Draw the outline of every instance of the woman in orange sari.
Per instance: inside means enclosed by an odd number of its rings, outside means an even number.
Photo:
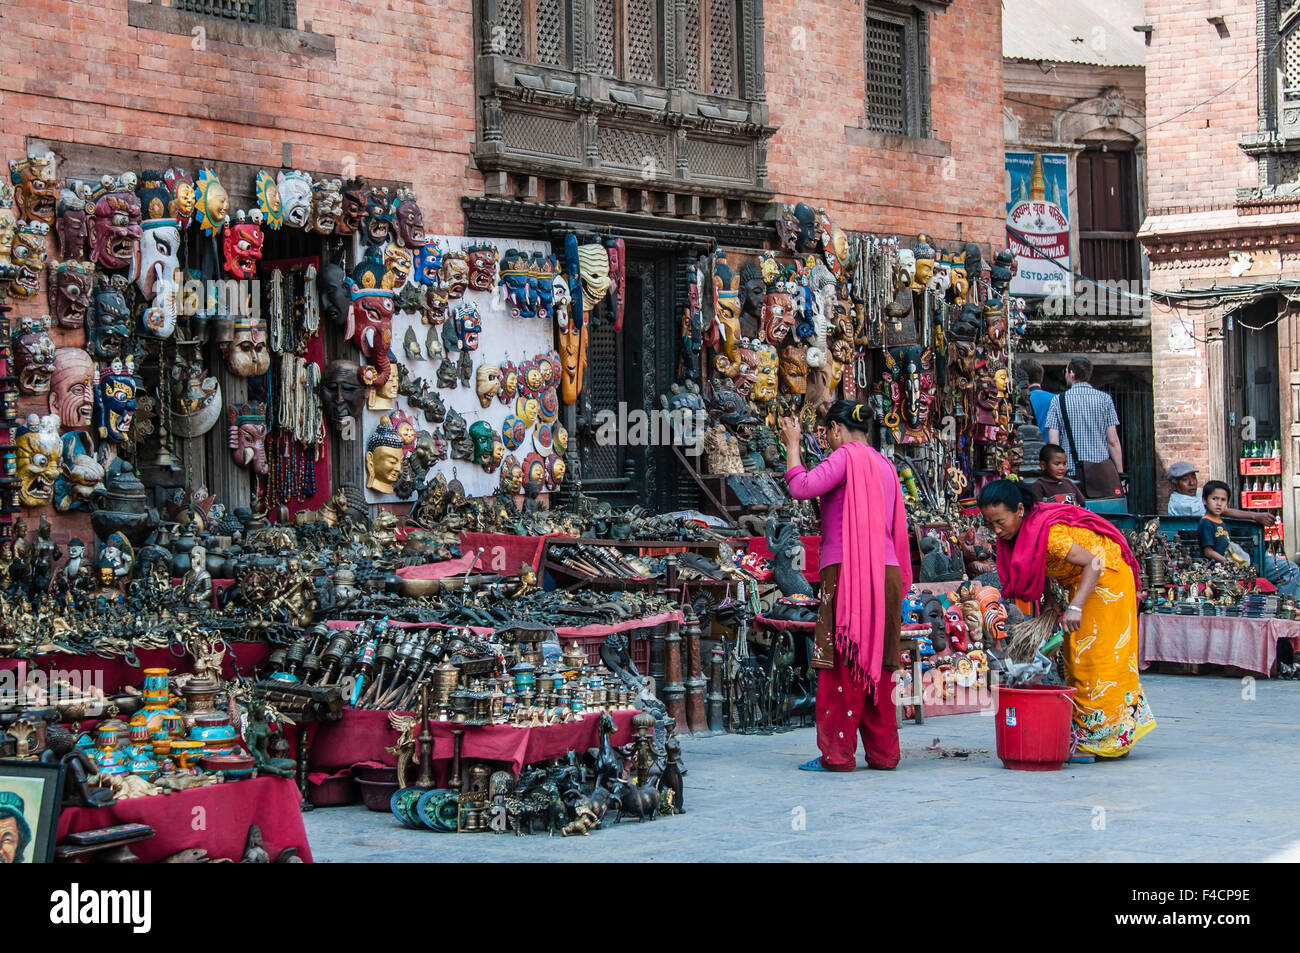
[[[1036,603],[1043,599],[1049,578],[1069,591],[1069,605],[1060,616],[1060,628],[1067,634],[1063,650],[1067,685],[1074,687],[1073,762],[1124,757],[1138,740],[1155,728],[1155,719],[1143,695],[1138,676],[1137,564],[1123,535],[1105,519],[1079,506],[1033,502],[1016,483],[1000,479],[984,487],[978,501],[983,517],[998,538],[997,566],[1005,596]]]

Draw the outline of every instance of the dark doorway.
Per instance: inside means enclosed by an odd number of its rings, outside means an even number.
[[[1249,439],[1243,435],[1254,431],[1254,441],[1271,443],[1282,439],[1279,379],[1278,298],[1268,297],[1250,303],[1231,315],[1232,329],[1225,337],[1230,350],[1225,362],[1229,376],[1227,419],[1227,448],[1231,457],[1241,456]],[[1230,462],[1229,473],[1236,471],[1235,462]]]

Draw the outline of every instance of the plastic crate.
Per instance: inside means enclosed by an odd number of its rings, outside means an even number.
[[[1239,462],[1239,471],[1241,475],[1281,475],[1281,458],[1242,458]]]
[[[1283,492],[1242,492],[1241,497],[1241,507],[1245,509],[1266,509],[1281,508],[1283,504]]]
[[[1265,541],[1284,541],[1284,525],[1279,521],[1270,526],[1264,528],[1264,537]]]
[[[622,633],[627,640],[629,653],[634,664],[643,675],[647,673],[649,668],[650,640],[649,635],[654,629],[627,630]],[[604,635],[586,635],[584,636],[562,636],[559,640],[562,647],[566,648],[576,641],[586,654],[588,664],[598,668],[604,668],[598,652],[608,636]]]

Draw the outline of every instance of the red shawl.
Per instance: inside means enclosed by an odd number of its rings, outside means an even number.
[[[1042,598],[1046,582],[1045,568],[1048,536],[1053,525],[1063,525],[1086,528],[1117,543],[1125,561],[1133,572],[1135,587],[1141,584],[1140,568],[1123,534],[1105,518],[1083,507],[1066,504],[1040,503],[1027,513],[1013,545],[998,539],[997,566],[1004,596],[1034,602]]]
[[[873,696],[882,671],[885,624],[885,527],[890,526],[905,594],[912,581],[909,539],[902,491],[896,493],[893,513],[884,513],[884,485],[887,480],[897,485],[898,477],[894,466],[882,455],[866,443],[851,441],[844,444],[849,456],[845,480],[843,551],[836,595],[836,647],[858,683],[866,685]]]

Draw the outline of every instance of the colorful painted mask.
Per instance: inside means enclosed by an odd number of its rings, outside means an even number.
[[[18,298],[27,298],[35,296],[41,288],[47,253],[46,248],[48,226],[38,221],[18,221],[10,253],[10,262],[16,271],[10,289],[10,294]]]
[[[11,184],[0,179],[0,266],[8,266],[11,261],[11,255],[17,228],[17,217],[13,205],[13,190]],[[79,257],[79,255],[67,255],[64,257]]]
[[[366,405],[368,410],[387,411],[393,409],[400,385],[399,375],[390,373],[387,380],[376,386],[368,387],[366,393]]]
[[[54,351],[54,370],[52,375],[49,402],[49,410],[58,416],[64,427],[82,429],[89,427],[92,421],[94,364],[89,354],[80,348],[70,347],[60,347]]]
[[[227,225],[230,211],[230,200],[228,194],[213,171],[205,169],[200,171],[196,188],[195,209],[196,220],[204,234],[215,236]]]
[[[533,482],[539,487],[546,486],[547,468],[545,460],[536,453],[528,453],[523,462],[523,466],[525,478],[525,482]]]
[[[400,476],[402,463],[404,456],[401,438],[385,417],[384,418],[368,439],[365,453],[366,487],[382,494],[393,494],[393,486]]]
[[[59,434],[60,419],[53,414],[38,418],[33,414],[28,417],[27,426],[18,428],[14,439],[19,501],[25,507],[38,507],[50,504],[53,496],[54,484],[59,475],[60,469],[62,445]]]
[[[361,232],[362,239],[365,244],[375,246],[383,246],[391,240],[393,229],[393,216],[390,204],[390,195],[387,187],[371,187],[365,193],[365,215],[362,221]]]
[[[245,403],[237,405],[232,405],[228,408],[229,434],[228,444],[236,465],[251,470],[259,476],[265,476],[268,470],[265,446],[265,439],[267,430],[266,405],[262,403]]]
[[[186,230],[195,218],[197,204],[197,193],[193,179],[186,170],[176,167],[170,167],[162,176],[171,196],[167,216],[176,220],[182,230]]]
[[[546,485],[548,490],[557,490],[562,482],[567,470],[564,458],[556,453],[546,459]]]
[[[970,650],[970,633],[963,615],[961,603],[955,603],[945,608],[945,633],[953,649],[959,652],[964,652]]]
[[[481,315],[476,305],[472,303],[468,303],[457,309],[454,320],[457,338],[458,348],[463,351],[474,351],[478,349],[482,325]]]
[[[227,226],[222,235],[222,243],[224,259],[223,266],[227,273],[238,279],[250,279],[256,277],[258,261],[262,258],[264,237],[261,227],[262,215],[261,210],[254,210],[246,214],[242,209],[236,213],[235,222]]]
[[[516,457],[512,454],[506,454],[502,461],[499,485],[504,492],[511,494],[518,494],[522,489],[524,474],[523,469]]]
[[[169,337],[174,330],[176,321],[176,298],[178,290],[177,276],[180,270],[178,255],[182,232],[174,219],[156,219],[143,222],[138,265],[135,269],[134,279],[137,287],[148,304],[141,315],[142,327],[152,335],[162,338]]]
[[[752,391],[753,400],[764,401],[776,397],[778,392],[777,381],[777,371],[778,359],[776,350],[771,344],[758,346],[755,353],[757,358],[756,378]]]
[[[800,224],[793,211],[789,206],[783,205],[778,218],[775,223],[779,243],[782,249],[789,251],[795,251],[800,235]]]
[[[52,264],[47,270],[48,288],[48,298],[57,327],[72,330],[84,328],[86,315],[94,285],[94,265],[88,262],[66,261]]]
[[[515,413],[523,421],[526,427],[531,427],[537,422],[540,405],[538,398],[534,397],[521,397],[516,400]]]
[[[361,369],[357,363],[345,360],[335,360],[325,367],[320,386],[324,416],[335,430],[344,430],[344,421],[350,419],[360,422],[365,394],[365,388],[360,379]]]
[[[419,246],[416,250],[413,264],[414,280],[420,285],[426,287],[437,287],[440,281],[439,270],[442,264],[443,251],[440,243],[432,239],[428,239],[426,243]]]
[[[50,392],[51,378],[55,368],[55,344],[49,333],[49,317],[38,320],[24,318],[13,342],[13,354],[17,370],[19,392],[25,395],[44,395]]]
[[[478,368],[476,376],[476,391],[482,408],[490,407],[493,397],[500,394],[502,383],[501,368],[497,365],[484,363]]]
[[[512,451],[518,449],[523,443],[526,438],[528,426],[522,418],[515,414],[509,414],[502,425],[502,436],[505,446]]]
[[[795,324],[795,306],[792,292],[795,286],[792,273],[788,280],[779,280],[771,285],[771,289],[764,295],[762,310],[762,337],[767,343],[778,347],[786,341]]]
[[[235,318],[233,339],[225,346],[227,369],[234,375],[247,378],[264,375],[270,369],[271,357],[262,319],[246,316]]]
[[[393,276],[393,286],[398,289],[405,284],[412,269],[413,256],[411,250],[403,247],[395,242],[391,242],[384,246],[383,255],[383,260],[386,267]]]
[[[265,226],[272,230],[278,230],[285,221],[284,204],[277,185],[277,180],[270,175],[266,170],[262,169],[257,174],[255,178],[256,195]]]
[[[539,420],[543,423],[552,423],[558,418],[559,404],[555,386],[544,390],[539,397]]]
[[[340,190],[340,181],[336,179],[323,179],[312,183],[310,213],[305,229],[318,234],[333,235],[343,210],[343,202]]]
[[[714,279],[715,301],[715,324],[705,336],[706,343],[724,355],[730,362],[736,361],[736,351],[741,341],[739,280],[720,253],[715,266]]]
[[[468,273],[468,284],[470,288],[480,291],[490,291],[496,286],[499,253],[495,247],[490,245],[472,245],[467,249]]]
[[[741,267],[740,280],[741,314],[752,321],[751,330],[758,328],[762,320],[764,301],[767,291],[767,285],[759,265],[752,261],[748,261]]]
[[[495,469],[495,465],[493,449],[495,433],[491,425],[485,421],[479,420],[470,426],[468,433],[473,444],[472,462],[483,467],[491,472]]]
[[[376,387],[386,383],[391,372],[389,354],[392,335],[392,319],[394,312],[394,295],[392,289],[392,275],[375,256],[377,248],[354,270],[350,283],[352,305],[345,334],[358,347],[368,364],[362,371],[362,381],[368,386]]]
[[[290,169],[289,172],[276,172],[276,189],[281,207],[281,214],[286,224],[295,229],[305,229],[312,214],[312,177],[298,169]]]
[[[807,347],[791,344],[782,349],[779,355],[779,376],[781,387],[788,393],[794,395],[802,395],[806,393],[808,369],[807,365]]]
[[[90,225],[89,214],[91,187],[85,182],[75,182],[60,192],[57,204],[57,216],[55,225],[61,257],[65,259],[81,259],[85,257]],[[5,257],[5,250],[0,247],[0,258]]]
[[[469,263],[462,252],[448,252],[444,254],[440,270],[440,278],[441,284],[449,299],[461,298],[468,286],[469,280]]]
[[[96,371],[94,381],[94,420],[100,438],[120,443],[128,438],[136,409],[137,386],[131,361],[113,360],[107,371]]]
[[[352,235],[360,229],[366,214],[366,196],[367,186],[364,177],[355,177],[345,181],[340,191],[341,205],[341,212],[335,228],[336,233],[342,235]]]
[[[56,168],[56,159],[52,151],[38,156],[31,156],[22,160],[10,160],[11,180],[14,187],[17,216],[21,220],[42,222],[48,226],[54,225],[58,192]]]
[[[127,282],[124,276],[118,275],[112,276],[100,275],[92,297],[91,307],[87,315],[88,350],[97,359],[106,360],[122,356],[123,345],[130,332],[128,323],[129,313],[124,294]]]
[[[429,236],[425,233],[422,213],[413,191],[406,188],[399,188],[392,202],[391,214],[396,240],[406,247],[412,249],[423,247],[429,240]]]

